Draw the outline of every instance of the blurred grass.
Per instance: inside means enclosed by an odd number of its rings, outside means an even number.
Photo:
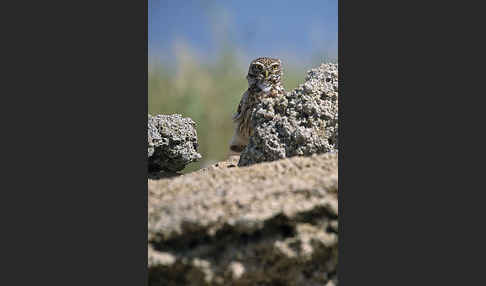
[[[219,57],[211,63],[205,63],[187,49],[179,49],[173,64],[158,63],[154,61],[149,63],[148,96],[148,110],[150,114],[171,114],[178,113],[195,121],[198,137],[199,151],[203,158],[198,162],[189,164],[182,172],[187,173],[205,167],[215,162],[226,159],[229,151],[229,143],[234,128],[231,118],[236,109],[242,94],[247,88],[246,74],[249,63],[243,64],[237,58],[235,51],[229,50],[223,51]],[[303,82],[305,75],[305,68],[290,67],[285,65],[285,58],[283,62],[284,73],[282,81],[286,90],[293,89]]]

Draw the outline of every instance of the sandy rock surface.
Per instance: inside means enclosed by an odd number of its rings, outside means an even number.
[[[250,139],[248,146],[242,151],[239,166],[245,166],[261,162],[267,162],[299,155],[307,156],[312,154],[338,151],[338,64],[324,63],[308,72],[304,83],[295,89],[281,96],[264,98],[256,107],[252,115],[252,125],[254,132]]]
[[[305,157],[296,157],[244,167],[237,167],[239,157],[232,157],[228,160],[198,171],[173,178],[148,181],[148,251],[149,285],[336,285],[338,230],[338,161],[336,152]]]
[[[185,118],[178,114],[171,115],[160,115],[154,116],[148,115],[148,163],[149,173],[157,173],[161,171],[172,172],[176,172],[182,170],[188,164],[201,158],[201,155],[197,152],[198,146],[197,135],[194,121],[189,118]]]

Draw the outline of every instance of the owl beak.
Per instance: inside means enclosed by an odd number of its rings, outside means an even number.
[[[265,71],[266,78],[268,78],[268,70]]]

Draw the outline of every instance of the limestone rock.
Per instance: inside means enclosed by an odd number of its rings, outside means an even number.
[[[149,172],[157,172],[161,171],[176,172],[182,170],[188,164],[201,158],[201,156],[197,151],[198,148],[197,135],[194,121],[189,118],[184,118],[178,114],[172,115],[160,115],[154,116],[148,115],[148,164]]]
[[[148,203],[149,285],[337,285],[338,239],[338,157],[336,153],[302,157],[296,157],[244,167],[233,166],[234,159],[227,164],[218,164],[199,171],[168,179],[148,180]]]
[[[266,161],[273,161],[284,158],[300,155],[307,156],[322,153],[338,151],[338,64],[327,63],[307,72],[305,83],[284,95],[264,98],[257,106],[252,113],[252,125],[254,133],[250,138],[248,146],[242,151],[238,166],[245,166]]]

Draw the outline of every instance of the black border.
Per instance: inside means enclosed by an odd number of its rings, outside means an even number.
[[[4,242],[7,249],[1,254],[10,267],[3,278],[12,280],[1,285],[147,285],[147,171],[146,138],[148,52],[147,37],[148,1],[84,1],[34,4],[19,3],[18,10],[9,9],[8,14],[15,15],[8,27],[13,37],[4,39],[4,44],[14,46],[7,55],[12,61],[9,77],[19,76],[18,82],[9,79],[4,82],[14,83],[8,97],[18,101],[18,106],[3,103],[12,114],[5,121],[15,133],[4,137],[13,139],[12,147],[6,147],[13,158],[9,164],[4,177],[13,183],[1,189],[17,198],[17,202],[5,203],[11,210],[3,215],[12,227],[3,228],[3,237],[12,239]]]
[[[346,278],[345,278],[343,269],[344,261],[344,251],[343,228],[344,191],[343,182],[345,175],[343,171],[344,147],[344,130],[343,126],[344,120],[344,77],[343,64],[344,60],[343,49],[343,18],[343,0],[340,0],[338,4],[338,62],[339,84],[338,121],[338,148],[339,150],[338,157],[338,224],[339,241],[338,243],[338,257],[337,276],[339,285],[345,285]]]
[[[478,134],[469,126],[478,121],[470,116],[483,113],[474,109],[484,105],[472,103],[467,95],[482,95],[482,86],[473,91],[474,78],[478,73],[465,65],[477,65],[479,56],[471,56],[476,45],[464,40],[465,34],[477,39],[483,26],[476,22],[480,17],[457,2],[443,3],[420,1],[353,1],[339,0],[339,97],[339,258],[338,271],[339,285],[472,285],[469,253],[477,253],[463,229],[476,229],[471,222],[474,216],[460,216],[471,213],[460,208],[475,209],[470,202],[478,201],[469,194],[481,188],[470,188],[471,175],[467,158],[477,158],[475,150],[470,152],[470,139],[464,138]],[[346,132],[347,149],[344,153],[344,128]],[[474,9],[478,13],[484,10]]]

